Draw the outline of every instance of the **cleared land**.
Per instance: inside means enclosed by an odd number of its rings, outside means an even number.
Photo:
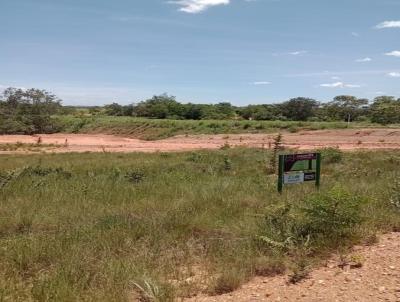
[[[134,138],[100,134],[60,134],[29,136],[17,135],[8,135],[0,136],[0,152],[5,153],[45,151],[58,153],[67,152],[152,152],[187,151],[205,149],[218,149],[225,145],[251,147],[269,149],[276,134],[271,134],[230,134],[208,135],[181,135],[155,141],[147,141]],[[376,128],[367,128],[365,129],[339,129],[308,131],[304,130],[294,133],[283,133],[283,143],[285,147],[302,150],[335,147],[345,150],[380,149],[400,149],[400,129]],[[36,144],[36,148],[31,148],[38,142],[39,136],[42,146]],[[19,148],[12,148],[11,146],[20,143]]]

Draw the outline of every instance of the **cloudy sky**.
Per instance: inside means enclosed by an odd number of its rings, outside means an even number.
[[[177,96],[178,100],[207,103],[229,101],[237,105],[278,102],[295,96],[308,96],[325,102],[339,93],[371,98],[381,94],[400,96],[400,0],[159,0],[0,0],[0,89],[10,86],[43,88],[59,95],[66,104],[94,105],[113,102],[130,103],[164,92]]]

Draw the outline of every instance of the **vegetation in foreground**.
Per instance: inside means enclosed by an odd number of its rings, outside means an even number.
[[[199,292],[219,294],[233,290],[252,276],[259,275],[267,276],[289,272],[293,283],[305,278],[309,268],[332,251],[345,253],[347,248],[356,243],[370,243],[374,241],[376,233],[400,229],[400,152],[369,152],[344,154],[334,149],[324,150],[323,180],[320,192],[316,192],[312,184],[286,187],[282,196],[276,192],[276,176],[266,173],[271,154],[264,150],[224,148],[224,150],[171,154],[74,154],[14,156],[0,156],[0,301],[131,301],[137,299],[145,301],[170,301],[174,298],[189,296]]]

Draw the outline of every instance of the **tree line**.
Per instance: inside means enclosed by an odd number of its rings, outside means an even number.
[[[367,99],[360,99],[356,97],[347,95],[342,95],[335,97],[332,101],[325,103],[309,98],[300,97],[294,98],[279,104],[268,104],[241,106],[234,106],[227,102],[223,102],[216,104],[205,104],[181,103],[176,100],[175,97],[163,94],[138,103],[124,106],[117,103],[113,103],[102,107],[98,107],[92,110],[92,114],[103,114],[111,116],[131,116],[162,119],[185,119],[194,120],[217,119],[274,120],[305,121],[367,121],[375,123],[386,124],[400,123],[400,99],[390,96],[381,96],[376,98],[371,102]]]
[[[239,119],[250,120],[326,121],[366,121],[374,123],[387,124],[400,123],[400,99],[390,96],[381,96],[376,98],[371,102],[367,99],[360,99],[354,96],[344,95],[335,97],[332,101],[325,103],[309,98],[299,97],[277,104],[268,104],[241,106],[234,106],[226,101],[215,104],[199,104],[178,102],[175,97],[166,94],[162,94],[134,104],[124,105],[114,103],[99,107],[88,107],[84,110],[90,115],[127,116],[158,119],[217,120]],[[22,133],[26,134],[43,133],[51,133],[60,131],[62,127],[53,116],[58,115],[78,115],[82,108],[66,106],[62,106],[61,101],[58,97],[47,91],[33,88],[29,89],[7,88],[0,96],[0,134]]]

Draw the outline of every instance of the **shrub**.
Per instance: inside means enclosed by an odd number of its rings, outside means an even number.
[[[361,223],[363,219],[362,212],[363,199],[357,196],[347,192],[340,188],[336,188],[324,193],[317,193],[304,200],[300,206],[296,206],[289,204],[274,207],[269,209],[262,226],[264,234],[258,238],[265,244],[276,250],[287,251],[295,251],[306,250],[312,246],[316,247],[323,241],[328,243],[347,238],[354,234],[354,226]]]
[[[125,175],[125,177],[129,182],[137,184],[143,181],[145,177],[145,173],[143,171],[139,170],[134,170],[127,172]]]
[[[363,203],[363,199],[338,187],[337,187],[325,193],[320,193],[310,197],[305,202],[305,206],[301,209],[304,214],[304,224],[302,227],[304,232],[311,236],[338,237],[347,236],[355,225],[356,225],[362,222],[361,207]]]
[[[339,148],[335,148],[329,147],[331,148],[326,148],[319,150],[317,150],[321,153],[323,162],[329,164],[334,163],[338,163],[342,161],[343,157],[343,153]]]

